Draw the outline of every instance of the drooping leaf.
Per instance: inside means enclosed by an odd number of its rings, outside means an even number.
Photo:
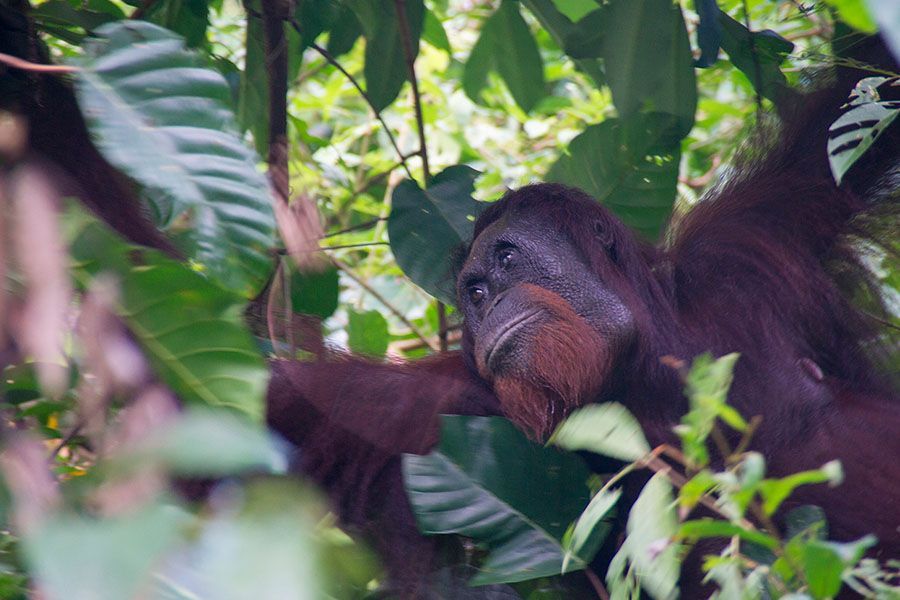
[[[616,505],[621,495],[621,488],[613,490],[601,489],[591,500],[587,507],[576,521],[570,538],[565,546],[566,552],[564,559],[563,570],[565,572],[570,561],[576,557],[586,562],[591,562],[599,546],[596,542],[592,544],[594,540],[598,539],[602,540],[608,532],[601,532],[602,536],[596,536],[596,530],[607,517]]]
[[[649,239],[657,239],[668,219],[675,198],[680,154],[680,148],[672,116],[654,114],[639,114],[627,120],[609,119],[598,125],[591,125],[570,142],[567,155],[560,158],[548,172],[547,179],[582,188],[611,210],[628,225]]]
[[[474,220],[481,211],[481,205],[471,197],[478,172],[464,165],[457,165],[448,168],[434,177],[427,190],[423,190],[414,182],[407,180],[398,185],[392,196],[392,207],[387,226],[391,249],[399,265],[412,281],[437,298],[450,305],[455,305],[455,289],[449,257],[454,249],[471,240]]]
[[[745,26],[729,16],[723,11],[719,11],[719,21],[722,28],[721,47],[728,55],[733,65],[749,79],[754,88],[760,95],[778,103],[788,88],[787,81],[780,68],[786,57],[793,49],[794,45],[773,31],[769,30],[751,32]]]
[[[694,0],[695,9],[699,17],[699,22],[697,26],[697,44],[701,52],[695,63],[695,67],[704,68],[712,66],[717,60],[721,44],[722,26],[719,20],[719,9],[716,0]]]
[[[388,323],[379,311],[359,311],[348,310],[348,345],[354,353],[378,357],[383,357],[387,349],[389,340]]]
[[[217,72],[200,67],[199,58],[184,49],[181,39],[168,31],[143,21],[111,22],[97,30],[98,37],[85,45],[85,55],[76,79],[79,104],[105,157],[139,183],[157,223],[164,228],[174,227],[185,215],[192,226],[177,238],[182,249],[198,266],[222,287],[251,297],[260,288],[270,268],[268,250],[274,243],[274,224],[267,181],[256,168],[259,158],[240,141],[230,109],[228,85]]]
[[[680,569],[680,561],[678,557],[678,544],[673,541],[674,537],[678,530],[678,519],[675,511],[671,485],[662,473],[657,473],[645,485],[629,514],[627,525],[627,537],[623,547],[642,587],[655,599],[662,600],[671,597],[677,585]]]
[[[326,50],[334,57],[338,57],[350,51],[358,38],[362,35],[362,27],[355,13],[347,5],[341,5],[340,11],[333,26],[330,30]]]
[[[111,272],[117,277],[121,290],[117,312],[151,361],[158,376],[186,402],[203,405],[228,407],[258,420],[262,419],[264,394],[268,378],[268,370],[241,318],[242,299],[219,288],[186,265],[167,258],[153,250],[143,250],[137,255],[133,253],[134,247],[125,243],[108,228],[80,211],[72,210],[67,215],[71,253],[76,262],[74,272],[77,280],[84,286],[99,272]]]
[[[900,78],[868,77],[858,82],[851,96],[850,109],[840,116],[830,127],[827,148],[831,170],[836,182],[840,184],[845,174],[900,114],[900,102],[882,100],[878,88],[893,86],[900,87]]]
[[[410,39],[405,42],[402,37],[394,0],[350,0],[350,4],[363,28],[363,33],[366,39],[364,74],[366,85],[366,92],[375,110],[380,111],[392,103],[399,93],[403,84],[408,78],[407,59],[403,44],[408,42],[413,61],[418,54],[419,42],[424,22],[425,8],[422,0],[408,0],[404,3]]]
[[[623,117],[628,117],[639,111],[663,113],[675,116],[678,138],[685,136],[693,126],[697,100],[697,94],[692,53],[683,17],[679,5],[668,0],[614,0],[604,7],[604,17],[609,24],[603,36],[603,56],[606,75],[617,111]]]
[[[526,6],[538,20],[543,28],[548,31],[559,47],[565,50],[574,27],[574,22],[579,20],[597,7],[596,3],[592,0],[582,3],[579,10],[568,10],[564,13],[558,7],[558,3],[551,0],[522,0],[522,4]],[[604,85],[606,80],[601,63],[598,58],[580,59],[575,58],[574,63],[577,69],[588,75],[598,87]]]
[[[125,17],[121,10],[108,12],[86,8],[77,8],[65,0],[50,0],[37,5],[30,11],[30,16],[40,28],[67,28],[77,27],[89,33],[103,24]],[[80,32],[76,35],[81,36]]]
[[[436,48],[443,50],[449,54],[452,50],[447,34],[439,18],[430,10],[426,10],[425,19],[421,38]]]
[[[598,8],[581,18],[572,28],[570,32],[565,38],[565,51],[570,57],[579,59],[590,58],[599,58],[603,54],[605,27],[608,22],[608,16],[603,9]]]
[[[728,538],[736,536],[744,540],[771,550],[778,548],[779,541],[769,535],[753,530],[747,529],[724,520],[702,519],[683,522],[679,528],[678,537],[690,540],[709,538]]]
[[[499,73],[519,107],[528,112],[547,94],[543,72],[543,63],[536,43],[519,11],[519,2],[515,0],[503,0],[499,9],[485,21],[478,40],[467,62],[463,85],[468,96],[475,101],[479,101],[480,91],[485,85],[487,72],[494,69]]]
[[[650,447],[638,422],[625,407],[617,403],[609,403],[589,405],[573,412],[557,429],[549,441],[568,450],[587,450],[626,461],[638,460],[650,452]]]
[[[578,516],[588,501],[587,468],[578,457],[532,443],[507,420],[496,417],[444,416],[442,420],[441,442],[436,450],[427,456],[405,455],[403,461],[405,483],[420,529],[427,534],[458,533],[474,539],[488,548],[488,553],[472,583],[478,584],[521,581],[560,573],[564,555],[561,540],[570,522]],[[570,562],[571,569],[584,567],[581,559]]]

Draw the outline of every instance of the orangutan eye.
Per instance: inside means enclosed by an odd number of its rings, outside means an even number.
[[[514,252],[510,249],[504,249],[499,251],[497,260],[501,268],[507,269],[511,266],[514,256]]]
[[[468,288],[468,293],[470,301],[476,306],[480,304],[486,295],[484,290],[478,286],[472,286]]]

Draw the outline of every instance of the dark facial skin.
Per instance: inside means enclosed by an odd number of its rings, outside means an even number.
[[[489,380],[515,380],[528,383],[531,389],[553,391],[542,404],[550,407],[550,421],[555,421],[561,416],[551,404],[563,404],[567,409],[593,399],[584,396],[596,393],[616,354],[622,351],[634,336],[634,321],[630,310],[590,269],[568,237],[554,228],[525,215],[510,214],[485,229],[474,242],[458,279],[458,294],[466,325],[474,341],[475,361],[482,376]]]

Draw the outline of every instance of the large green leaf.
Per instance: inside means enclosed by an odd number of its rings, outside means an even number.
[[[97,30],[97,38],[89,41],[76,79],[79,102],[100,149],[111,162],[138,182],[158,224],[170,229],[187,214],[190,226],[178,239],[182,249],[213,279],[223,287],[250,296],[259,289],[271,267],[268,252],[274,241],[274,224],[267,181],[257,168],[258,157],[241,143],[229,107],[229,87],[219,73],[201,67],[198,57],[184,49],[182,39],[164,29],[138,20],[108,24]]]
[[[448,168],[434,177],[429,187],[424,191],[413,181],[404,181],[395,189],[392,198],[392,210],[388,220],[388,232],[392,251],[398,264],[412,281],[440,300],[451,305],[455,304],[455,284],[452,278],[450,257],[453,251],[471,239],[474,221],[481,210],[480,204],[471,197],[478,172],[464,165],[457,165]]]
[[[261,421],[263,412],[263,399],[268,377],[268,371],[241,319],[241,299],[220,289],[184,264],[171,260],[152,250],[145,250],[138,254],[105,226],[77,211],[72,211],[66,216],[72,255],[76,262],[74,273],[81,284],[86,285],[94,275],[109,271],[117,277],[121,290],[118,313],[152,362],[158,375],[185,401],[204,405],[229,407]]]
[[[570,143],[567,156],[561,157],[548,172],[547,179],[582,188],[608,207],[624,222],[651,240],[658,237],[669,217],[675,197],[681,148],[673,135],[672,116],[655,114],[638,114],[628,120],[610,119],[587,128]]]
[[[627,117],[639,111],[664,113],[675,116],[679,138],[685,136],[693,126],[697,95],[692,53],[683,17],[679,5],[668,0],[613,0],[604,9],[604,18],[607,23],[602,40],[604,65],[615,106],[622,117]]]
[[[479,94],[486,82],[486,71],[496,69],[503,79],[516,102],[525,112],[529,111],[547,94],[543,72],[543,63],[536,43],[519,11],[519,2],[515,0],[503,0],[500,7],[484,24],[478,41],[467,62],[464,78],[464,90],[475,101],[479,101]]]
[[[184,37],[188,47],[200,47],[206,43],[206,32],[209,22],[209,8],[207,0],[163,0],[151,4],[145,16],[147,20],[166,28]]]
[[[362,26],[366,42],[364,72],[367,95],[375,110],[380,111],[392,103],[399,93],[403,84],[408,78],[409,70],[394,0],[349,0],[349,4],[356,14]],[[422,0],[406,0],[405,5],[410,38],[408,42],[414,58],[418,55],[420,38],[424,22],[425,8]]]
[[[850,104],[850,109],[840,116],[830,127],[827,148],[831,170],[836,182],[840,184],[843,177],[852,166],[893,122],[900,113],[900,102],[880,100],[879,86],[900,86],[900,78],[871,77],[860,80],[854,90]]]
[[[532,443],[508,421],[498,417],[444,416],[442,420],[441,442],[436,450],[427,456],[404,455],[403,466],[406,487],[421,530],[427,534],[459,533],[487,546],[489,552],[472,583],[477,584],[521,581],[561,573],[565,553],[560,542],[570,522],[578,516],[588,501],[587,479],[589,472],[579,457]],[[585,564],[578,558],[571,561],[571,569],[582,568]]]
[[[574,26],[573,20],[581,18],[591,11],[586,9],[597,9],[596,3],[592,0],[585,2],[574,0],[579,6],[570,6],[571,10],[561,11],[560,2],[551,0],[521,0],[538,20],[543,28],[548,31],[559,47],[565,49]],[[601,63],[597,58],[584,59],[574,58],[576,68],[591,77],[597,86],[604,85],[606,80]]]
[[[780,65],[793,48],[793,44],[770,30],[751,32],[743,25],[730,17],[725,12],[719,11],[719,22],[722,29],[721,46],[729,56],[733,65],[746,75],[760,95],[777,102],[787,88],[787,81],[780,69]]]

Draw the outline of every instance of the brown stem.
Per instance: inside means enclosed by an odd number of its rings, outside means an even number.
[[[70,73],[79,71],[79,68],[65,65],[52,65],[35,63],[13,56],[4,53],[0,53],[0,63],[4,64],[10,67],[22,70],[41,73]]]
[[[133,12],[129,18],[133,20],[142,19],[151,7],[155,4],[156,0],[144,0],[138,8]]]
[[[431,181],[431,174],[427,149],[425,130],[421,97],[415,70],[415,55],[412,45],[412,36],[406,12],[406,0],[395,0],[394,4],[398,20],[398,26],[405,57],[409,80],[412,88],[415,114],[417,126],[424,181],[424,187],[427,191]],[[443,352],[448,350],[447,322],[446,307],[441,301],[436,302],[438,321],[439,350]]]
[[[610,598],[609,594],[602,582],[594,571],[589,567],[585,567],[584,571],[588,579],[598,596],[602,600],[609,600]]]

